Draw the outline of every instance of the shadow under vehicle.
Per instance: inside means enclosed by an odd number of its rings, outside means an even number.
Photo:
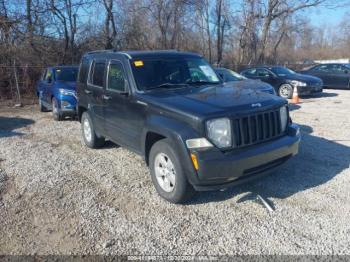
[[[19,136],[23,135],[23,133],[15,131],[17,129],[25,127],[31,125],[35,123],[34,120],[30,119],[14,117],[6,117],[0,116],[0,138],[6,137]]]

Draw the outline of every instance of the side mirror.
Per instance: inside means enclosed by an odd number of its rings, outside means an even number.
[[[48,77],[47,79],[47,83],[50,83],[48,84],[52,83],[52,77]]]

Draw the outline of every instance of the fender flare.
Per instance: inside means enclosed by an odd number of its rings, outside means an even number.
[[[155,133],[170,139],[171,143],[174,148],[175,152],[177,152],[180,160],[183,164],[183,168],[186,175],[190,183],[196,179],[193,175],[194,173],[197,177],[197,174],[192,164],[190,156],[189,151],[186,146],[186,140],[192,138],[197,137],[201,137],[199,133],[189,125],[181,121],[163,116],[159,115],[153,115],[148,118],[142,131],[141,138],[141,151],[146,161],[147,161],[146,143],[147,135],[150,132]]]

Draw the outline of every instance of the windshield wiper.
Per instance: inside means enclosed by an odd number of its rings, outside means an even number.
[[[162,84],[155,86],[147,88],[147,90],[149,90],[161,88],[179,88],[183,87],[188,86],[188,84],[182,83],[174,84],[176,83],[162,83]]]
[[[200,81],[189,81],[185,83],[190,84],[198,84],[209,85],[213,85],[220,84],[220,82],[214,82],[206,81],[202,81],[198,80]]]

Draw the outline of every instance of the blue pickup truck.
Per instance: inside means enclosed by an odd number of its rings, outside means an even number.
[[[54,67],[50,67],[45,70],[40,80],[37,84],[36,91],[39,101],[39,106],[41,112],[52,110],[53,117],[57,122],[63,119],[67,116],[75,117],[76,113],[76,105],[77,101],[76,96],[76,82],[78,71],[78,66],[56,66]]]

